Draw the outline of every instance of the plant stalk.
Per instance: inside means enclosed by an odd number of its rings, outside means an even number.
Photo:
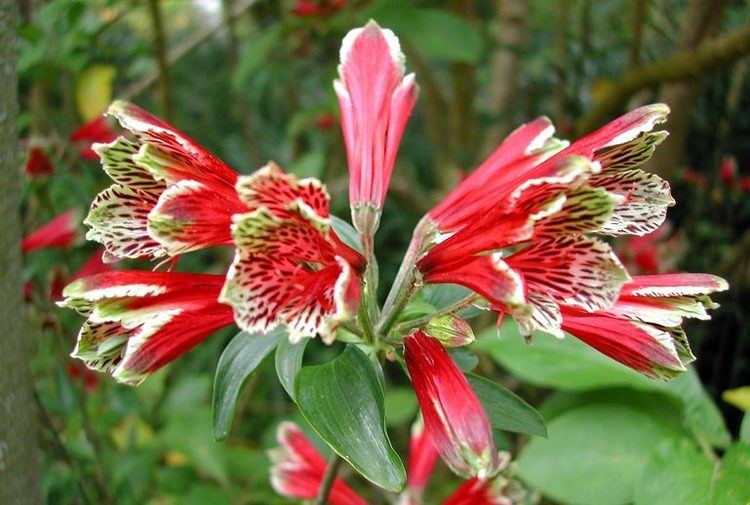
[[[329,459],[327,468],[316,498],[315,505],[325,505],[328,501],[328,497],[330,493],[337,475],[342,459],[334,452]]]
[[[382,337],[386,337],[393,324],[414,293],[417,278],[415,268],[416,263],[423,251],[432,227],[432,223],[428,218],[423,218],[416,227],[411,241],[400,266],[395,280],[384,305],[380,318],[376,327],[376,334]]]
[[[412,329],[419,327],[428,323],[434,318],[449,314],[457,313],[471,306],[479,297],[475,294],[471,294],[442,309],[422,317],[409,321],[408,321],[396,326],[395,330],[400,333],[404,333]]]

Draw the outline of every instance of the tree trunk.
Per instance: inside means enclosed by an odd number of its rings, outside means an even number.
[[[691,121],[693,109],[700,87],[700,78],[693,78],[666,84],[662,88],[658,100],[670,106],[671,110],[669,125],[670,136],[667,142],[656,150],[650,164],[652,170],[666,178],[672,178],[678,173],[682,164],[682,159]],[[677,50],[681,52],[691,51],[698,47],[702,41],[707,39],[714,35],[718,27],[724,0],[692,0],[688,7],[687,13],[680,30]]]
[[[518,80],[520,60],[519,56],[525,40],[526,22],[529,6],[528,0],[495,0],[497,26],[499,30],[497,48],[491,58],[491,70],[490,93],[488,98],[487,109],[495,118],[494,122],[487,130],[483,143],[483,150],[485,155],[491,153],[503,139],[509,133],[516,127],[512,108],[522,109],[516,105],[519,92]]]
[[[13,0],[0,0],[0,99],[0,202],[0,215],[3,219],[4,230],[0,235],[0,264],[3,272],[0,276],[0,326],[2,333],[0,340],[0,504],[41,504],[36,424],[32,384],[28,361],[27,338],[24,318],[18,316],[24,313],[22,294],[22,272],[20,242],[20,176],[17,135],[16,54],[17,2]]]

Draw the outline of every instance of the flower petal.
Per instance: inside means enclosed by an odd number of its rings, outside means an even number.
[[[172,184],[183,179],[196,180],[220,189],[233,189],[238,175],[230,168],[187,136],[134,104],[116,100],[110,107],[107,113],[117,118],[121,125],[135,135],[143,144],[134,160],[137,164],[150,170],[156,179]]]
[[[32,232],[23,238],[21,246],[23,251],[26,253],[45,248],[64,248],[73,244],[78,236],[77,230],[79,221],[79,213],[75,209],[71,209],[57,216],[47,223]]]
[[[182,180],[171,186],[162,193],[157,203],[148,214],[147,229],[150,236],[163,246],[166,254],[173,256],[216,245],[232,244],[231,230],[232,214],[244,212],[248,209],[236,198],[226,199],[222,193],[217,193],[201,182],[189,180]]]
[[[389,184],[395,158],[407,120],[413,108],[418,91],[413,75],[404,77],[404,59],[398,39],[391,30],[381,28],[373,20],[363,27],[351,30],[343,39],[340,52],[339,79],[333,82],[341,110],[342,129],[347,150],[350,179],[350,201],[353,207],[365,201],[381,209]]]
[[[337,256],[321,231],[307,220],[279,218],[263,207],[255,211],[235,216],[233,232],[237,249],[219,300],[234,306],[237,324],[246,331],[269,331],[279,324],[287,325],[290,340],[295,341],[318,334],[327,342],[331,342],[338,324],[351,316],[358,297],[358,281],[352,274],[352,268],[344,259]]]
[[[595,311],[612,306],[620,293],[620,287],[630,279],[625,269],[606,243],[597,239],[583,236],[564,236],[536,242],[505,259],[511,267],[522,274],[527,286],[527,292],[538,292],[546,294],[557,302],[580,307],[588,311]]]
[[[159,192],[135,189],[125,186],[114,184],[97,195],[84,222],[90,228],[86,234],[86,239],[101,243],[106,249],[105,261],[110,262],[122,258],[158,258],[167,255],[164,247],[150,236],[148,229],[148,215],[158,200]]]
[[[493,476],[500,470],[501,462],[495,448],[491,426],[483,407],[464,376],[439,341],[419,330],[404,338],[404,357],[419,403],[426,427],[441,457],[454,472],[467,479],[474,476],[485,478]]]
[[[289,204],[298,200],[302,202],[321,218],[327,218],[329,214],[329,202],[330,198],[323,184],[316,179],[310,178],[299,180],[294,175],[285,173],[282,168],[272,162],[270,162],[249,176],[240,176],[237,182],[236,189],[242,201],[251,209],[266,207],[273,214],[279,217],[289,217]]]

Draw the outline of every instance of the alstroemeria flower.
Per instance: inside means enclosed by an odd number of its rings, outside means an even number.
[[[398,39],[391,30],[380,28],[376,22],[370,21],[364,27],[351,30],[343,39],[340,53],[339,78],[333,82],[340,106],[342,127],[347,153],[350,179],[349,192],[354,224],[361,233],[373,233],[376,228],[388,188],[396,156],[407,120],[414,106],[418,91],[413,74],[404,76],[404,59]]]
[[[473,478],[463,483],[448,499],[443,502],[443,505],[512,505],[521,503],[525,503],[522,496],[526,495],[522,489],[518,489],[518,499],[516,499],[508,493],[505,487],[513,482],[501,477],[489,480],[482,480],[477,478]]]
[[[327,467],[327,462],[296,424],[289,422],[282,422],[277,429],[277,440],[280,447],[269,451],[269,455],[272,461],[270,481],[275,491],[281,495],[290,498],[300,500],[315,500],[321,486]],[[366,505],[367,502],[348,486],[342,479],[337,477],[334,481],[327,502],[333,505]]]
[[[404,338],[404,357],[419,404],[426,428],[438,452],[447,465],[457,474],[466,478],[476,477],[488,478],[496,474],[501,468],[502,463],[494,444],[492,431],[486,412],[464,375],[438,340],[419,330]]]
[[[365,262],[361,255],[341,242],[331,227],[329,212],[329,196],[321,183],[313,178],[299,180],[272,163],[252,174],[238,178],[236,190],[242,200],[252,211],[235,215],[232,229],[236,250],[220,300],[234,307],[236,323],[247,332],[266,332],[281,324],[286,325],[291,342],[318,335],[327,343],[332,342],[339,323],[349,318],[356,309],[359,296],[359,277]]]
[[[77,210],[71,209],[57,216],[47,223],[32,232],[23,238],[21,246],[23,251],[26,253],[45,248],[66,248],[73,244],[78,236],[78,231],[79,217]]]
[[[25,167],[25,172],[28,176],[33,178],[45,176],[51,174],[54,170],[52,163],[41,147],[32,147],[29,149],[28,158]]]
[[[217,330],[233,323],[232,308],[217,301],[225,277],[218,275],[138,271],[114,271],[83,278],[67,286],[63,292],[65,299],[58,305],[74,309],[88,318],[80,330],[73,356],[81,359],[89,368],[112,374],[117,381],[132,385],[138,385],[151,373],[179,357]]]
[[[80,143],[80,153],[82,158],[90,160],[95,160],[98,156],[93,147],[96,143],[109,143],[113,141],[118,137],[118,133],[112,128],[106,118],[102,116],[94,119],[86,123],[70,134],[69,139],[74,142]]]
[[[657,176],[643,172],[637,166],[647,160],[666,133],[651,131],[655,125],[664,121],[669,108],[657,104],[635,110],[568,146],[552,137],[553,129],[547,118],[540,118],[517,129],[482,166],[427,215],[426,228],[433,230],[437,243],[417,263],[425,282],[462,284],[486,298],[496,312],[514,315],[523,334],[529,336],[538,329],[562,337],[560,304],[589,312],[607,309],[616,301],[621,287],[630,277],[607,243],[588,234],[645,234],[657,228],[665,218],[667,207],[673,204],[668,184]]]
[[[412,505],[421,503],[421,497],[438,459],[439,454],[432,441],[428,432],[425,428],[424,422],[421,416],[413,423],[411,430],[411,434],[409,446],[408,475],[407,486],[400,498],[399,505]]]
[[[646,375],[669,379],[685,369],[685,365],[695,359],[690,349],[688,340],[681,326],[684,318],[710,319],[706,310],[717,306],[707,297],[710,293],[727,290],[728,285],[722,278],[706,274],[662,274],[664,275],[637,276],[623,286],[619,297],[613,306],[605,310],[589,313],[570,307],[562,306],[562,325],[563,329],[604,354]]]
[[[112,104],[107,113],[117,118],[122,126],[135,136],[134,141],[121,137],[108,144],[95,144],[94,149],[100,157],[104,170],[115,183],[97,196],[84,223],[91,227],[86,238],[102,243],[108,251],[105,260],[110,261],[123,258],[156,258],[176,255],[214,245],[228,245],[232,243],[230,232],[232,214],[247,212],[247,207],[239,200],[234,189],[238,174],[184,134],[133,104],[117,101]]]

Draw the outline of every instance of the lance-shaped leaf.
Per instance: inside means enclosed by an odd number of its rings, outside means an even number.
[[[282,385],[291,398],[295,400],[294,389],[294,385],[295,379],[302,366],[303,355],[309,339],[304,339],[296,343],[292,343],[287,339],[281,339],[275,353],[275,364],[278,377]]]
[[[495,429],[524,433],[546,437],[547,433],[545,422],[541,414],[522,399],[506,388],[492,381],[473,374],[466,374],[469,383],[484,407],[491,425]]]
[[[226,438],[231,427],[239,394],[246,382],[262,361],[278,344],[284,335],[284,330],[280,328],[265,334],[250,334],[246,332],[241,332],[236,335],[223,351],[215,372],[213,392],[213,404],[214,438],[219,441]]]
[[[396,492],[403,488],[406,480],[406,474],[403,464],[391,444],[385,429],[385,416],[383,390],[372,363],[362,351],[350,345],[335,360],[322,365],[305,367],[300,370],[295,381],[295,394],[297,403],[303,415],[318,434],[331,448],[367,479],[387,490]]]

